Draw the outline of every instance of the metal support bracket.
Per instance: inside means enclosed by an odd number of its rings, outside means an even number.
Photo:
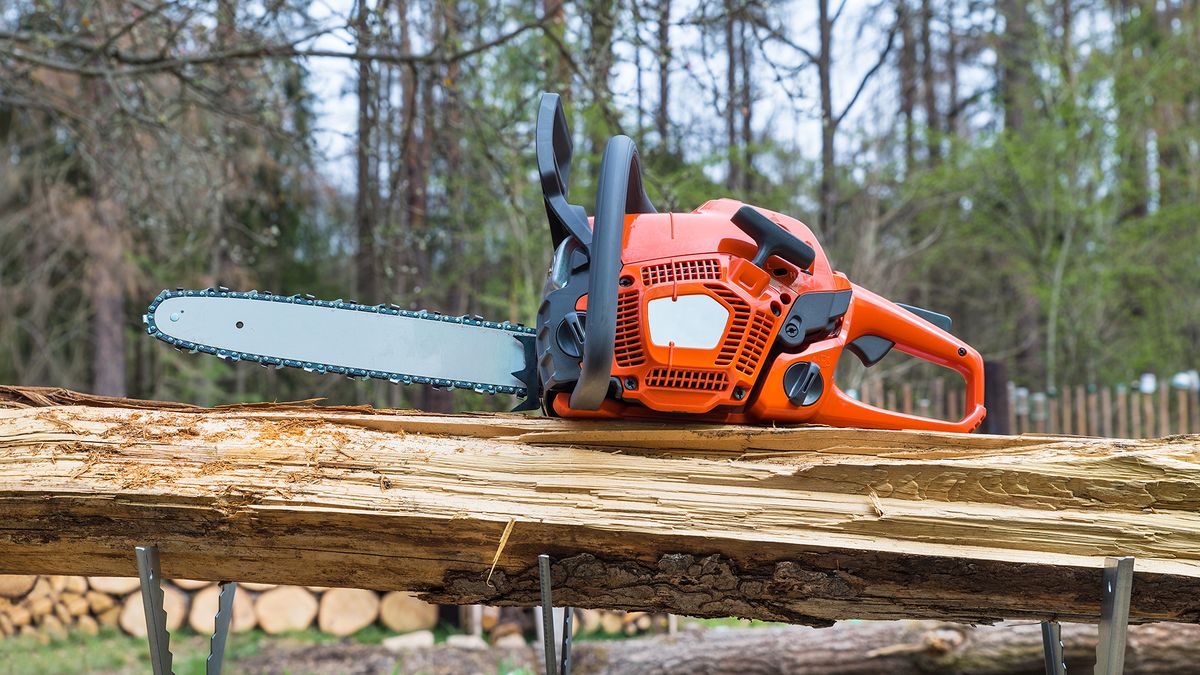
[[[1066,671],[1061,634],[1061,627],[1058,621],[1043,621],[1041,625],[1045,660],[1045,670],[1047,675],[1065,675]]]
[[[1096,663],[1093,675],[1122,675],[1124,668],[1134,566],[1134,557],[1110,557],[1105,559],[1105,567],[1103,573],[1102,600]],[[1057,621],[1045,621],[1041,622],[1046,675],[1066,675],[1060,625]]]
[[[1106,558],[1103,579],[1103,597],[1097,649],[1097,661],[1094,671],[1095,675],[1119,675],[1123,674],[1134,565],[1134,557]]]
[[[172,655],[169,644],[170,636],[167,626],[161,575],[159,549],[155,546],[135,546],[151,663],[153,675],[172,675]],[[206,663],[206,675],[220,675],[233,609],[233,604],[236,588],[236,582],[219,582],[218,610],[214,622],[214,631],[210,640],[210,654]]]
[[[553,615],[552,586],[549,555],[541,554],[538,558],[540,587],[541,592],[542,638],[546,670],[546,675],[570,675],[571,663],[572,629],[572,611],[570,607],[565,607],[562,628],[561,658],[556,656],[555,635]]]

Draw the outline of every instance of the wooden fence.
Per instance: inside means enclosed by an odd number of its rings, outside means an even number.
[[[989,406],[989,415],[996,411],[1008,418],[993,420],[993,427],[1012,433],[1046,433],[1128,438],[1146,438],[1200,432],[1200,392],[1193,389],[1171,387],[1167,378],[1159,378],[1153,390],[1147,393],[1127,385],[1106,386],[1088,385],[1065,386],[1054,392],[1036,392],[1009,382],[1007,386],[1007,405]],[[962,387],[949,387],[946,380],[938,378],[927,382],[909,383],[868,382],[857,392],[861,400],[890,409],[939,419],[958,418],[964,406]]]

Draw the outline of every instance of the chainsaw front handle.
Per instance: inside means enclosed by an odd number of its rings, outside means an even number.
[[[644,190],[640,162],[634,140],[619,134],[608,141],[602,160],[597,188],[597,199],[592,234],[585,333],[580,376],[570,395],[570,408],[577,410],[599,410],[607,395],[612,371],[616,330],[618,279],[622,265],[621,257],[627,214],[656,213]]]
[[[852,284],[853,295],[846,322],[846,345],[863,336],[873,336],[893,342],[895,349],[915,357],[956,371],[964,378],[966,394],[964,416],[957,421],[947,421],[889,410],[870,405],[852,398],[835,385],[822,403],[817,422],[841,426],[869,426],[882,428],[915,429],[964,433],[974,431],[985,418],[983,361],[979,353],[963,341],[910,311],[862,287]]]

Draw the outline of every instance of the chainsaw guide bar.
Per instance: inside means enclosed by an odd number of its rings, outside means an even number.
[[[280,295],[259,291],[238,292],[219,287],[202,290],[164,290],[151,302],[143,319],[148,334],[185,352],[210,354],[231,361],[251,361],[267,367],[292,367],[311,372],[347,375],[352,378],[385,380],[397,384],[416,384],[494,394],[508,394],[527,398],[537,393],[532,353],[533,328],[467,316],[456,317],[422,310],[412,311],[386,304],[372,306],[340,300],[319,300],[307,295]]]

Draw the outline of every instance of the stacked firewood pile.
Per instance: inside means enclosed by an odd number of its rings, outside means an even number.
[[[575,608],[573,616],[573,632],[580,635],[634,636],[648,633],[665,632],[668,628],[669,620],[667,614],[653,614],[645,612],[630,612],[609,610],[581,609]],[[533,613],[527,609],[511,607],[482,607],[480,621],[481,632],[493,643],[500,643],[507,640],[510,635],[531,635],[535,630]]]
[[[346,636],[377,623],[398,634],[433,629],[438,623],[438,607],[401,592],[378,593],[370,590],[240,583],[235,598],[231,632],[242,632],[257,628],[271,635],[314,628],[329,635]],[[103,627],[115,627],[133,636],[145,637],[146,627],[138,578],[117,577],[0,575],[0,636],[31,635],[43,641],[64,637],[69,629],[93,635]],[[174,631],[185,625],[200,634],[212,633],[219,591],[216,583],[181,579],[163,583],[168,630]],[[666,629],[666,616],[645,613],[576,609],[574,618],[576,631],[587,634],[633,635]],[[507,636],[522,637],[534,629],[528,609],[483,607],[478,615],[481,630],[493,643]]]
[[[306,629],[314,625],[322,632],[339,636],[349,635],[378,622],[390,630],[401,632],[434,628],[438,620],[438,608],[403,592],[378,593],[368,590],[241,583],[236,592],[231,630],[240,633],[257,627],[270,635]],[[130,635],[145,636],[146,626],[138,579],[118,577],[0,575],[0,636],[33,635],[45,640],[64,636],[69,628],[95,635],[102,626],[117,627]],[[163,584],[168,629],[173,631],[185,625],[199,633],[212,633],[219,592],[216,583],[180,579]]]

